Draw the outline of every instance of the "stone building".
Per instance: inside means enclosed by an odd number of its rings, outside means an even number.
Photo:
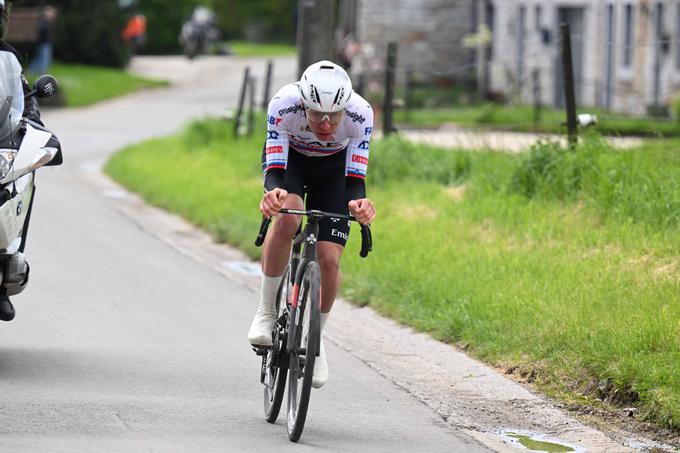
[[[617,111],[635,114],[644,114],[659,110],[658,106],[668,105],[680,88],[680,0],[485,0],[488,16],[477,21],[490,24],[492,35],[488,57],[478,59],[479,73],[487,75],[487,88],[492,91],[499,91],[528,103],[538,95],[543,103],[558,106],[564,104],[560,35],[560,23],[568,23],[570,27],[577,106],[598,106]]]
[[[465,36],[475,31],[476,23],[476,0],[352,0],[341,3],[341,29],[354,35],[360,45],[360,52],[354,56],[351,70],[353,74],[364,72],[380,79],[384,70],[388,41],[398,42],[397,77],[403,77],[406,70],[415,71],[427,77],[440,78],[455,77],[465,73],[474,73],[475,50],[463,47],[462,41]]]

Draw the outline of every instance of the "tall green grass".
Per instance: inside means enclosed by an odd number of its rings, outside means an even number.
[[[553,143],[541,143],[522,155],[442,149],[410,144],[395,137],[372,144],[368,192],[378,207],[378,217],[373,226],[374,252],[366,261],[358,258],[358,232],[354,229],[343,262],[345,296],[445,341],[463,345],[472,354],[492,364],[532,373],[540,387],[565,399],[599,398],[612,405],[638,405],[642,418],[676,429],[680,426],[680,290],[678,201],[680,197],[680,142],[655,141],[633,151],[616,151],[594,136],[572,151]],[[251,246],[260,219],[257,206],[261,193],[259,162],[263,135],[248,139],[232,139],[230,124],[216,120],[192,124],[180,135],[133,146],[114,156],[106,171],[153,203],[178,212],[214,233],[219,238],[246,249],[253,257],[260,251]]]

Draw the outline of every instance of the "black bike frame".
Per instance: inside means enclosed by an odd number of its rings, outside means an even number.
[[[307,217],[307,221],[301,231],[296,234],[293,240],[290,262],[291,267],[290,280],[293,290],[290,302],[290,313],[286,352],[291,352],[299,320],[297,309],[301,297],[299,293],[302,282],[303,273],[308,263],[317,260],[317,246],[319,230],[319,221],[324,218],[336,218],[342,220],[357,221],[354,217],[350,215],[331,213],[315,210],[280,209],[279,213],[298,215]],[[366,257],[372,249],[372,240],[369,225],[361,225],[362,244],[360,253],[360,257]],[[271,219],[263,218],[259,233],[254,245],[259,246],[263,244]],[[303,298],[307,295],[302,293]]]

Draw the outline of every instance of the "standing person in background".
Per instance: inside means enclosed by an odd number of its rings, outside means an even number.
[[[126,26],[121,35],[124,40],[128,42],[132,55],[137,54],[140,49],[143,45],[145,41],[146,29],[146,16],[140,13],[135,13],[129,18]]]
[[[42,9],[38,23],[38,42],[35,55],[29,67],[29,71],[35,74],[44,74],[52,63],[52,57],[53,25],[56,18],[56,9],[48,4]]]

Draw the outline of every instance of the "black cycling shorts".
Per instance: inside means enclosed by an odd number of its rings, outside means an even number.
[[[284,176],[283,188],[290,193],[297,194],[305,200],[306,209],[315,209],[324,211],[349,215],[348,204],[346,200],[346,178],[345,174],[346,156],[346,148],[334,154],[327,156],[307,156],[290,147],[287,164]],[[348,238],[350,229],[350,221],[346,220],[323,218],[319,224],[319,240],[333,242],[344,247]]]

